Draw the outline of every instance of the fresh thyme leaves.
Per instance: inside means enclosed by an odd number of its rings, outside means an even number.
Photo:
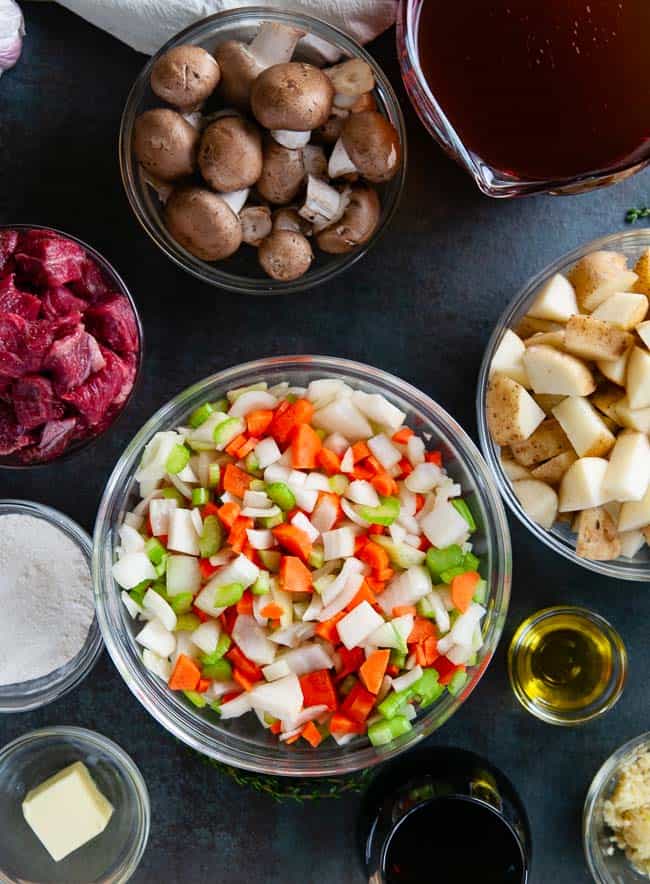
[[[632,224],[641,219],[650,217],[650,207],[644,206],[643,207],[631,208],[626,212],[625,219],[628,224]]]

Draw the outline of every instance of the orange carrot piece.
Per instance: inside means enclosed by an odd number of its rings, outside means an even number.
[[[383,496],[393,496],[396,491],[396,484],[394,479],[387,473],[381,473],[374,476],[370,481],[377,493]]]
[[[249,413],[246,418],[247,429],[250,435],[259,439],[266,433],[273,419],[274,415],[273,410],[267,409],[258,409]]]
[[[357,683],[351,690],[345,699],[341,706],[341,712],[357,723],[362,724],[366,721],[376,701],[376,696],[364,688],[361,684]]]
[[[379,692],[388,664],[390,656],[390,651],[386,649],[379,649],[370,654],[362,665],[359,670],[359,675],[363,683],[368,691],[375,695]]]
[[[300,732],[295,734],[291,737],[283,741],[286,745],[290,745],[294,743],[301,737],[302,733],[302,731]]]
[[[291,449],[292,465],[294,469],[315,469],[317,465],[317,455],[322,448],[322,442],[316,431],[308,424],[304,423],[296,426],[291,438]]]
[[[414,435],[414,431],[407,427],[403,427],[403,428],[395,433],[392,437],[392,441],[398,444],[406,444],[409,438]]]
[[[425,666],[431,666],[440,655],[437,645],[437,639],[434,637],[428,637],[422,644],[425,654],[426,661]]]
[[[375,474],[373,470],[365,465],[365,463],[355,463],[352,473],[355,479],[365,481],[371,481]]]
[[[328,670],[322,669],[304,675],[299,678],[301,688],[303,695],[303,702],[305,707],[320,705],[326,705],[329,711],[335,711],[338,705],[336,691],[330,674]]]
[[[400,606],[397,606],[392,609],[392,617],[398,617],[410,614],[417,616],[417,608],[412,605],[404,605]]]
[[[236,605],[237,614],[252,615],[253,613],[253,597],[250,590],[246,590],[239,601]]]
[[[238,516],[231,529],[228,537],[227,542],[236,553],[241,553],[247,542],[247,529],[252,528],[254,523],[253,519],[246,517]]]
[[[366,532],[371,535],[376,534],[374,535],[384,534],[385,532],[384,526],[376,524],[370,524]]]
[[[297,425],[305,423],[310,423],[313,416],[314,409],[312,404],[308,400],[302,399],[298,399],[293,403],[289,404],[284,409],[281,404],[275,411],[273,419],[269,427],[269,432],[279,444],[284,444],[288,443],[291,433]]]
[[[358,557],[360,553],[369,542],[367,536],[363,534],[360,534],[355,537],[355,542],[354,555]]]
[[[364,601],[368,601],[372,605],[376,604],[376,599],[374,594],[364,579],[364,581],[359,590],[347,606],[346,611],[350,611],[360,604]]]
[[[342,734],[363,734],[365,731],[365,724],[359,723],[340,713],[334,713],[329,724],[330,731]]]
[[[229,502],[222,505],[218,510],[218,516],[225,527],[231,530],[236,520],[239,516],[240,508],[238,504],[233,502]]]
[[[438,466],[442,466],[442,453],[439,451],[432,451],[425,454],[425,461],[434,464]]]
[[[323,738],[320,732],[314,723],[310,720],[304,727],[300,735],[315,749],[321,743]]]
[[[379,580],[374,577],[366,577],[365,580],[369,587],[376,596],[380,594],[384,591],[385,587],[385,583]]]
[[[390,568],[385,568],[378,571],[374,572],[374,576],[382,582],[386,582],[390,580],[394,575],[394,570]]]
[[[239,434],[227,445],[225,449],[227,453],[233,457],[239,457],[238,453],[239,449],[247,440],[247,436],[244,434]]]
[[[371,456],[371,452],[366,443],[362,441],[359,441],[352,446],[352,451],[353,457],[355,464],[359,461]]]
[[[283,556],[281,561],[279,575],[281,589],[287,592],[312,592],[312,583],[311,572],[299,558],[295,556]]]
[[[385,549],[377,543],[372,542],[368,542],[359,554],[359,558],[368,565],[374,571],[381,571],[389,567],[389,558]]]
[[[177,660],[169,680],[168,686],[173,690],[195,690],[199,682],[201,676],[199,668],[193,660],[188,656],[184,654],[180,654]]]
[[[249,487],[252,477],[235,465],[230,463],[226,465],[223,476],[223,489],[237,497],[242,498]]]
[[[282,607],[275,603],[272,602],[265,605],[260,611],[261,616],[271,619],[277,619],[281,618],[284,613],[284,611]]]
[[[253,687],[255,682],[249,679],[247,675],[240,670],[234,667],[232,675],[234,681],[238,684],[246,691],[250,691]]]
[[[416,617],[412,630],[407,639],[407,644],[417,644],[430,637],[436,637],[437,633],[436,626],[428,619],[420,617]]]
[[[427,660],[425,648],[424,643],[420,643],[415,646],[415,656],[416,664],[423,668],[427,666]]]
[[[282,524],[272,529],[272,533],[278,541],[288,552],[300,557],[303,561],[307,562],[312,550],[312,543],[308,535],[302,529],[290,524]]]
[[[413,471],[413,467],[410,462],[406,458],[402,458],[398,465],[401,471],[401,478],[406,478]]]
[[[346,615],[346,611],[340,611],[328,620],[317,624],[315,630],[316,635],[335,644],[339,642],[338,632],[336,628],[338,621]]]
[[[241,445],[237,450],[236,456],[240,459],[244,459],[255,447],[258,443],[260,439],[253,437],[248,437]]]
[[[451,586],[451,597],[455,607],[463,613],[468,609],[470,605],[477,586],[481,576],[476,571],[471,571],[458,575],[453,578]]]
[[[276,735],[280,733],[281,731],[281,720],[277,720],[272,723],[270,727],[270,732]]]
[[[334,475],[340,472],[340,459],[337,454],[329,449],[321,447],[316,456],[317,463],[329,476]]]
[[[209,689],[211,682],[209,679],[200,678],[196,688],[197,693],[203,693]]]

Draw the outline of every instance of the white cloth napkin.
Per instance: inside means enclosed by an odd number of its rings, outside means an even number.
[[[396,0],[60,0],[61,4],[138,51],[152,55],[172,36],[195,21],[209,15],[232,8],[263,5],[285,11],[294,11],[313,15],[339,27],[363,44],[373,39],[395,22]]]

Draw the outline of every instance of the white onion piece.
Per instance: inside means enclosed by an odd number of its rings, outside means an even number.
[[[24,19],[20,7],[12,0],[0,0],[0,74],[14,66],[19,59],[22,49],[22,39],[25,33]]]
[[[329,709],[325,704],[320,704],[304,708],[293,720],[282,721],[282,731],[286,731],[293,730],[297,728],[301,728],[310,721],[317,719],[321,715]]]
[[[262,550],[271,549],[275,544],[275,539],[270,529],[262,529],[258,530],[254,529],[247,529],[246,531],[249,543],[253,549]]]
[[[291,523],[306,534],[312,543],[320,537],[320,532],[318,530],[302,512],[298,512],[291,520]]]
[[[257,491],[247,490],[244,494],[243,501],[244,507],[272,508],[272,502],[266,493],[262,491]]]
[[[367,445],[371,452],[385,469],[390,469],[398,464],[402,458],[402,454],[399,450],[385,434],[378,434],[368,440]]]
[[[172,666],[169,661],[148,648],[144,648],[142,658],[145,668],[165,681],[168,682],[172,672]]]
[[[393,688],[397,693],[410,687],[422,676],[423,672],[422,668],[418,665],[406,674],[405,674],[393,679]]]
[[[352,504],[344,498],[340,498],[340,505],[342,510],[348,519],[353,522],[356,526],[367,529],[369,523],[359,515]]]
[[[298,676],[322,669],[328,669],[332,667],[333,663],[332,657],[327,652],[323,646],[315,642],[310,642],[298,648],[287,651],[277,662],[281,660],[288,665],[292,673]]]
[[[350,446],[348,441],[341,433],[332,433],[325,438],[322,446],[332,451],[340,457],[344,457],[343,456]]]
[[[254,452],[260,469],[264,470],[273,464],[281,458],[282,454],[275,441],[272,437],[267,437],[258,443],[255,447]]]
[[[250,700],[250,694],[243,693],[227,702],[220,705],[219,710],[220,718],[224,720],[238,717],[252,710],[252,706]]]
[[[348,486],[345,493],[345,497],[355,503],[366,506],[372,507],[376,507],[380,505],[379,497],[375,489],[370,482],[363,480],[353,480]]]
[[[425,454],[426,450],[424,442],[421,437],[414,435],[408,438],[406,447],[407,453],[407,457],[412,465],[416,467],[417,465],[425,462]]]
[[[126,553],[116,562],[112,565],[112,573],[113,577],[120,587],[124,589],[129,590],[146,580],[153,580],[157,577],[155,570],[147,555],[143,552]]]
[[[326,621],[345,608],[353,599],[363,583],[363,576],[357,573],[351,575],[348,579],[344,588],[329,605],[322,610],[318,618],[322,622]]]
[[[120,527],[118,532],[120,539],[120,548],[121,554],[140,552],[144,551],[145,545],[144,539],[138,531],[124,523]]]
[[[427,493],[433,490],[438,484],[443,474],[440,468],[436,464],[424,462],[417,464],[412,472],[406,477],[405,482],[406,487],[411,491],[417,493]]]
[[[143,607],[155,616],[170,633],[175,629],[177,622],[177,615],[166,600],[153,589],[149,588],[146,592],[143,599]]]
[[[355,534],[348,528],[344,527],[324,532],[322,535],[324,550],[324,560],[327,561],[331,559],[352,557],[354,555],[355,541]]]
[[[167,659],[174,651],[176,646],[176,636],[168,630],[157,620],[149,621],[136,637],[137,642],[160,656]]]
[[[130,596],[124,589],[121,593],[121,598],[131,618],[136,619],[143,614],[143,608],[136,602]]]
[[[157,537],[167,535],[169,531],[169,522],[172,512],[178,508],[178,503],[176,499],[172,498],[156,498],[150,501],[149,510],[149,515],[151,523],[153,535]]]
[[[331,529],[335,523],[338,517],[338,506],[333,498],[323,497],[318,502],[315,507],[312,514],[311,521],[314,526],[321,534]]]
[[[354,468],[354,457],[353,452],[351,447],[348,447],[347,451],[346,451],[341,460],[340,468],[341,472],[351,474]]]
[[[230,417],[245,417],[252,411],[259,410],[274,409],[277,405],[278,400],[272,395],[265,391],[250,391],[241,394],[231,407],[228,413]]]
[[[255,618],[249,615],[240,614],[235,621],[232,633],[232,637],[246,657],[259,665],[266,665],[273,662],[277,649],[274,643],[269,640],[264,629],[256,622]]]

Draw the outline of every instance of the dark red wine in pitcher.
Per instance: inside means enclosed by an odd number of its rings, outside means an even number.
[[[562,179],[615,168],[644,159],[650,152],[650,93],[648,39],[650,32],[650,0],[423,0],[418,31],[420,64],[433,94],[466,148],[494,168],[520,179]]]

